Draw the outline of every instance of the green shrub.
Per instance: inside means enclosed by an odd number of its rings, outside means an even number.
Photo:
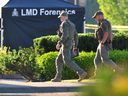
[[[117,73],[115,71],[115,73],[111,70],[105,67],[106,68],[102,67],[98,73],[96,77],[97,80],[96,80],[95,84],[91,85],[87,85],[89,86],[85,85],[85,86],[81,88],[82,93],[81,96],[128,96],[128,88],[127,84],[128,80],[128,70],[127,70],[123,72]]]
[[[7,73],[12,71],[18,73],[19,73],[25,77],[27,79],[33,81],[44,80],[48,80],[52,79],[55,75],[56,72],[55,67],[55,60],[57,56],[58,52],[52,52],[46,53],[42,55],[41,56],[37,54],[33,48],[22,48],[24,49],[20,49],[17,53],[16,51],[10,52],[7,54],[1,54],[0,57],[0,74],[2,74]],[[81,52],[79,56],[75,58],[74,59],[75,62],[88,73],[88,78],[92,76],[94,72],[94,66],[93,61],[95,54],[94,52]],[[110,52],[110,58],[114,61],[120,66],[126,68],[128,68],[128,51],[122,50],[123,51],[115,50]],[[63,75],[63,79],[74,79],[78,78],[77,74],[70,69],[66,66],[64,65]]]
[[[47,80],[49,80],[54,77],[55,73],[55,59],[57,56],[57,52],[49,52],[49,53],[41,55],[41,56],[36,58],[37,63],[39,67],[40,73],[38,73],[42,75],[39,75]]]
[[[117,33],[114,35],[113,44],[113,49],[120,50],[124,50],[124,49],[128,50],[128,33],[121,32],[123,33]]]
[[[2,63],[0,65],[0,74],[1,74],[5,73],[5,69],[6,69],[5,65]],[[4,62],[3,61],[4,55],[2,56],[0,53],[0,62]]]
[[[48,80],[49,80],[54,77],[56,72],[55,69],[55,60],[57,56],[58,52],[51,52],[47,53],[37,58],[37,62],[39,65],[39,67],[41,71],[42,77],[43,75],[45,79]],[[84,68],[84,70],[88,71],[88,73],[90,72],[93,67],[93,61],[90,60],[93,60],[94,54],[93,52],[90,53],[82,52],[79,54],[81,55],[73,59],[77,62],[75,63],[77,63],[81,66],[80,67]],[[77,75],[74,73],[76,72],[74,72],[65,65],[64,66],[63,75],[63,79],[72,79],[77,78]]]
[[[39,57],[37,57],[37,64],[39,64],[39,67],[41,71],[40,76],[45,76],[43,77],[47,80],[49,80],[54,77],[55,73],[55,59],[57,56],[57,52],[49,52],[51,53],[47,53]],[[74,59],[77,64],[86,71],[87,71],[88,75],[87,77],[91,77],[93,75],[94,71],[94,66],[93,61],[95,54],[94,52],[82,52],[79,54],[81,55],[75,58]],[[128,63],[127,61],[128,57],[128,51],[123,51],[115,50],[111,52],[110,51],[110,56],[117,64],[126,68]],[[77,75],[71,70],[66,66],[64,66],[63,75],[63,79],[72,79],[77,78]]]
[[[20,49],[17,53],[14,49],[12,52],[10,52],[3,57],[0,58],[0,64],[3,65],[5,65],[3,66],[7,68],[5,69],[11,70],[22,75],[23,76],[27,79],[33,81],[35,81],[39,79],[38,72],[39,74],[38,65],[36,63],[35,59],[37,54],[36,54],[34,49],[32,48],[24,48]]]
[[[55,60],[57,56],[58,52],[51,52],[47,53],[39,57],[37,57],[37,64],[39,64],[39,69],[41,73],[40,72],[41,76],[42,77],[43,77],[47,80],[49,80],[54,77],[56,72],[55,67]],[[82,52],[79,54],[81,55],[75,58],[74,59],[77,64],[81,67],[88,72],[88,77],[92,76],[94,70],[93,70],[94,68],[93,63],[93,59],[95,54],[92,52],[88,53],[90,52]],[[63,79],[71,79],[78,78],[77,74],[72,70],[70,69],[64,64],[64,69],[62,73],[63,75]]]
[[[89,34],[91,33],[87,34],[79,34],[79,43],[78,47],[80,51],[86,51],[87,52],[96,51],[98,43],[94,35],[95,34]]]
[[[7,48],[5,46],[3,51],[0,47],[0,74],[4,74],[9,72],[8,70],[8,72],[6,71],[6,67],[4,63],[2,62],[5,62],[4,59],[5,58],[7,54],[6,55]]]
[[[44,52],[46,52],[55,51],[56,49],[56,44],[58,40],[57,36],[53,36],[55,35],[51,36],[45,36],[35,39],[34,40],[34,46],[37,51],[39,50],[40,54],[42,54],[42,52],[40,52],[43,47]]]
[[[58,38],[55,34],[55,36],[45,36],[38,38],[34,39],[34,47],[40,50],[41,48],[45,48],[44,49],[45,52],[56,51],[56,48],[55,47],[58,40]],[[87,34],[79,34],[79,44],[78,46],[80,51],[85,51],[87,52],[96,51],[96,50],[98,43],[96,39],[94,38],[94,34],[90,34],[91,33]],[[125,50],[123,49],[127,50],[128,48],[128,34],[124,33],[115,33],[113,41],[113,48],[117,50]]]
[[[123,51],[119,50],[121,51],[117,50],[113,50],[110,55],[110,58],[120,66],[126,68],[128,68],[128,51],[122,50]]]

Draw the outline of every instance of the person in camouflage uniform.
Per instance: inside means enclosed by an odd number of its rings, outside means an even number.
[[[61,82],[62,76],[63,64],[67,64],[66,65],[77,73],[79,77],[78,82],[79,82],[85,78],[87,74],[83,69],[82,69],[73,61],[72,60],[71,51],[73,47],[73,50],[76,50],[78,45],[78,36],[75,26],[68,18],[68,14],[64,11],[62,11],[59,16],[58,18],[60,18],[60,19],[62,23],[61,23],[59,31],[57,32],[59,37],[60,37],[60,38],[56,46],[57,50],[59,50],[59,52],[58,57],[57,57],[55,62],[56,64],[56,73],[55,77],[50,81],[55,82]]]
[[[95,70],[96,70],[100,67],[101,67],[102,64],[104,64],[111,67],[113,69],[117,71],[121,70],[120,69],[110,58],[109,60],[109,50],[112,49],[112,31],[111,24],[108,20],[104,19],[104,17],[103,12],[99,11],[97,11],[92,18],[93,18],[97,21],[98,25],[98,29],[96,31],[96,38],[98,39],[99,43],[98,47],[97,48],[96,55],[94,60]]]

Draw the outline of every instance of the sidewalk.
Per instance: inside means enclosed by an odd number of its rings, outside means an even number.
[[[60,82],[54,82],[56,83],[50,82],[27,82],[24,80],[8,80],[0,79],[0,96],[20,96],[18,95],[23,96],[51,96],[52,93],[52,96],[79,96],[78,92],[80,92],[79,88],[82,86],[93,84],[94,84],[94,80],[86,80],[83,82],[79,83],[75,80],[67,80]],[[64,95],[67,94],[69,95]]]
[[[63,93],[65,92],[61,93],[0,93],[0,96],[81,96],[80,93],[72,92],[65,93],[67,92]]]

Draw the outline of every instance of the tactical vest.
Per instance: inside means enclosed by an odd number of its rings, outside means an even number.
[[[103,29],[101,25],[102,25],[102,20],[99,24],[99,27],[98,28],[95,32],[96,37],[100,43],[101,40],[102,41],[104,33]],[[112,41],[112,32],[109,32],[109,35],[105,43],[111,43]]]
[[[102,41],[104,32],[103,31],[101,27],[99,27],[95,32],[97,40],[100,41]]]

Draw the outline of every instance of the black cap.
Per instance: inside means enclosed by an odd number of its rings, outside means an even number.
[[[96,16],[101,15],[103,15],[103,13],[104,12],[98,11],[92,16],[92,18],[96,18]]]
[[[67,12],[63,11],[62,11],[58,17],[59,19],[62,15],[63,16],[69,17],[68,16]]]

